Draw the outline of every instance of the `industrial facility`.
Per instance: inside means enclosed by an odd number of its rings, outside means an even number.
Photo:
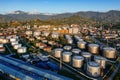
[[[4,31],[4,35],[0,36],[0,69],[1,75],[7,74],[7,78],[5,75],[5,79],[10,78],[12,78],[18,80],[46,80],[79,80],[83,79],[84,80],[88,79],[93,80],[101,80],[105,78],[113,67],[112,64],[117,64],[116,62],[118,61],[119,57],[118,58],[119,53],[117,49],[115,47],[100,43],[93,36],[85,35],[81,35],[88,31],[91,35],[92,33],[86,28],[80,28],[77,33],[74,32],[74,28],[72,25],[72,28],[66,27],[62,29],[68,30],[67,29],[71,32],[67,33],[68,32],[62,33],[58,33],[55,28],[55,31],[40,30],[32,29],[24,27],[23,29],[23,33],[19,32],[18,34],[17,32],[19,29],[14,30],[14,28],[9,32]],[[71,34],[74,33],[76,34]]]

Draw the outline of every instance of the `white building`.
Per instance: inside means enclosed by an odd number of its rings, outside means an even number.
[[[72,34],[78,34],[79,32],[79,28],[77,27],[73,27],[69,28],[69,33]]]
[[[56,32],[53,32],[51,36],[53,37],[51,38],[58,38],[59,36],[60,35]]]

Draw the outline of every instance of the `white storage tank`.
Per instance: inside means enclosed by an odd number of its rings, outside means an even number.
[[[0,42],[4,44],[8,43],[10,41],[7,39],[3,39],[5,38],[1,39],[1,41]]]
[[[23,45],[21,44],[15,44],[14,47],[14,49],[17,49],[21,47]]]
[[[5,46],[4,48],[3,44],[0,44],[0,52],[4,52],[5,50]]]
[[[3,47],[3,44],[0,44],[0,48]]]
[[[104,48],[103,49],[103,53],[104,57],[111,59],[115,59],[117,55],[117,53],[116,49],[115,49],[111,47],[106,47]]]
[[[9,42],[9,40],[8,39],[4,39],[3,42],[5,44]]]
[[[72,44],[73,42],[73,41],[70,35],[65,35],[65,37],[67,41],[68,44]]]
[[[84,40],[79,37],[80,36],[75,35],[74,37],[76,41],[82,41]]]
[[[77,42],[77,46],[81,49],[85,49],[86,47],[86,42],[82,41],[78,41],[80,42]]]
[[[84,58],[85,62],[87,62],[91,61],[91,58],[92,54],[88,52],[82,52],[81,54]]]
[[[72,49],[72,51],[74,54],[78,54],[82,51],[79,49]]]
[[[17,49],[17,53],[26,53],[27,52],[27,48],[25,47],[21,47]]]
[[[62,55],[62,59],[63,61],[68,63],[69,62],[71,61],[71,57],[72,53],[70,52],[63,52]]]
[[[56,58],[60,58],[62,54],[63,49],[61,48],[56,48],[54,51],[54,55]]]
[[[1,36],[0,38],[0,42],[2,42],[3,38]]]
[[[99,63],[92,61],[90,62],[88,62],[87,65],[87,74],[91,76],[96,77],[100,76],[100,67]]]
[[[84,58],[81,56],[73,56],[72,61],[72,66],[76,68],[81,68],[82,67]]]
[[[100,67],[105,69],[106,63],[106,58],[105,58],[101,56],[94,56],[94,61],[100,64]]]
[[[99,53],[99,45],[97,44],[89,44],[88,46],[88,50],[90,53],[97,54]]]
[[[68,44],[72,44],[73,42],[73,40],[71,39],[69,39],[67,40]]]
[[[72,46],[64,46],[64,49],[67,50],[71,50]]]
[[[16,38],[10,38],[10,42],[15,42],[16,40]]]
[[[12,44],[10,45],[15,46],[13,45],[18,44],[18,41],[14,41],[10,43]]]

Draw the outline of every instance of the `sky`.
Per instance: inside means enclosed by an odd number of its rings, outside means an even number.
[[[120,0],[0,0],[0,13],[7,13],[13,11],[19,10],[29,12],[33,12],[48,13],[60,13],[71,12],[86,11],[94,11],[105,12],[111,10],[120,10]]]

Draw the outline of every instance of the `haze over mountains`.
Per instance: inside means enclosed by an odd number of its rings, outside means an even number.
[[[41,20],[56,19],[62,19],[67,18],[72,16],[76,16],[76,15],[81,17],[84,18],[90,18],[92,20],[104,21],[109,22],[114,22],[112,23],[116,22],[120,22],[120,11],[114,10],[113,10],[106,12],[92,12],[94,11],[82,12],[82,11],[74,13],[69,13],[55,14],[51,14],[45,13],[47,14],[41,13],[37,13],[39,12],[33,13],[31,13],[18,10],[19,11],[15,11],[7,14],[0,14],[0,22],[7,22],[13,20],[23,21],[28,20],[40,19]]]

